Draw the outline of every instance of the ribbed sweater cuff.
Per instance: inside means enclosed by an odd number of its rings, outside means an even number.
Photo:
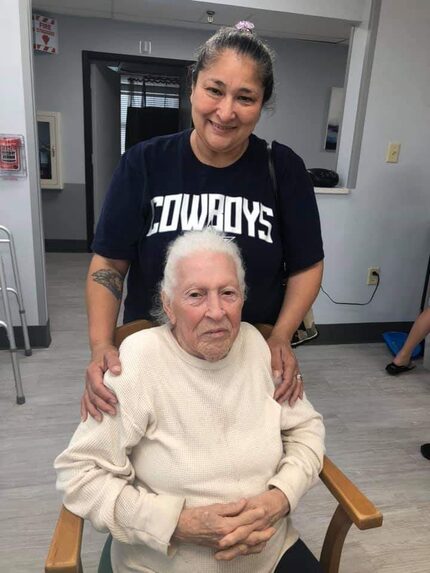
[[[301,475],[296,468],[286,465],[284,465],[275,477],[273,477],[268,483],[268,487],[276,487],[282,491],[286,496],[289,502],[290,508],[290,514],[294,511],[298,504],[301,498],[308,490],[311,485],[305,475]]]
[[[137,543],[142,543],[163,554],[169,556],[173,556],[176,550],[174,545],[171,541],[172,536],[176,528],[179,518],[181,512],[185,503],[185,498],[162,494],[158,495],[154,494],[147,494],[144,499],[144,507],[140,508],[138,504],[134,511],[132,520],[129,519],[133,525],[135,539]]]

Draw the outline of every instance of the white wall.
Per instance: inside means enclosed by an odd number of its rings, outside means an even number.
[[[28,325],[44,325],[47,321],[47,311],[41,224],[40,193],[36,157],[36,147],[32,71],[31,7],[30,0],[0,0],[0,36],[2,40],[2,56],[0,60],[0,129],[2,133],[20,134],[25,136],[27,167],[27,178],[12,180],[0,179],[0,224],[8,227],[13,234],[15,241]],[[11,298],[11,304],[14,316],[14,324],[19,324],[15,301]],[[10,259],[6,245],[2,245],[0,251],[8,262]],[[8,284],[13,285],[11,269],[7,264]],[[0,309],[0,317],[4,312]]]
[[[360,21],[362,16],[364,7],[368,0],[266,0],[264,3],[264,9],[274,11],[293,13],[302,15],[341,19],[352,21]],[[256,9],[262,9],[262,4],[261,0],[212,0],[211,4],[225,4]],[[205,0],[193,0],[196,1],[205,2]]]
[[[325,289],[337,300],[365,301],[373,290],[365,284],[368,266],[381,266],[381,285],[372,304],[364,307],[335,306],[321,293],[314,309],[318,323],[332,323],[402,321],[413,320],[418,312],[430,248],[430,166],[428,150],[425,144],[430,132],[430,71],[429,64],[430,42],[430,3],[426,0],[382,0],[381,12],[369,92],[356,189],[348,196],[318,196],[326,253]],[[402,142],[399,164],[386,164],[384,160],[388,141]]]

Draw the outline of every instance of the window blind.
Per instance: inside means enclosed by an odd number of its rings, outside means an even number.
[[[125,150],[126,124],[128,107],[150,107],[173,108],[179,108],[179,78],[174,77],[154,76],[138,76],[130,77],[127,75],[121,75],[120,109],[121,149],[121,155]]]

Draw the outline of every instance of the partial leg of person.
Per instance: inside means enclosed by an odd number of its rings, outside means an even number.
[[[276,568],[275,573],[324,573],[318,561],[300,538],[291,548],[286,551]]]
[[[410,362],[412,353],[414,349],[426,336],[430,331],[430,306],[420,314],[414,323],[402,349],[398,352],[392,363],[387,365],[386,369],[389,374],[398,374],[408,369]]]
[[[430,331],[430,306],[420,314],[416,320],[402,348],[396,356],[393,361],[398,366],[409,364],[413,350],[426,336]]]

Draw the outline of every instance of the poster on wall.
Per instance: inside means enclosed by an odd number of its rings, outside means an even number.
[[[36,14],[33,14],[33,47],[35,51],[37,51],[52,54],[58,54],[58,40],[57,21],[54,19],[49,17]]]
[[[328,151],[336,151],[338,139],[340,124],[342,116],[344,100],[344,88],[340,87],[332,87],[330,97],[328,116],[326,132],[324,144],[324,149]]]

